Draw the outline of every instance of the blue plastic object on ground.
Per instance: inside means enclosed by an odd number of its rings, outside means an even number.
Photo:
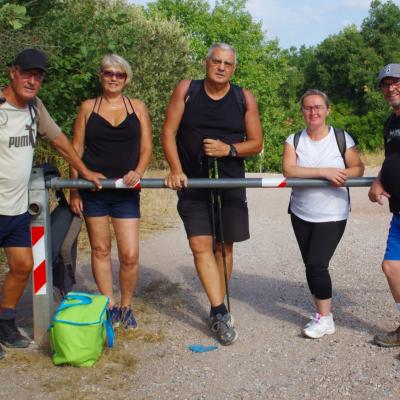
[[[213,345],[207,346],[192,344],[188,346],[189,350],[196,353],[203,353],[211,351],[218,349],[218,346]]]

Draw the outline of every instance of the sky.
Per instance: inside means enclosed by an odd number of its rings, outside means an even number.
[[[310,46],[315,45],[321,42],[330,35],[337,33],[350,24],[354,24],[359,28],[363,20],[367,17],[371,0],[248,0],[246,9],[252,14],[254,21],[262,21],[263,30],[267,40],[278,38],[281,48],[299,47],[302,45]],[[129,2],[143,5],[149,2],[145,0],[132,0]],[[400,0],[395,0],[394,3],[400,7]],[[215,1],[209,0],[209,3],[213,6]]]

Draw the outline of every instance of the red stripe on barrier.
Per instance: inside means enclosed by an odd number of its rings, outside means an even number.
[[[46,262],[44,259],[42,262],[33,272],[34,293],[36,294],[46,283]]]
[[[287,183],[286,180],[282,181],[278,186],[279,188],[283,188],[286,187]]]
[[[44,235],[44,227],[42,226],[33,226],[31,229],[31,234],[32,246],[34,246]]]

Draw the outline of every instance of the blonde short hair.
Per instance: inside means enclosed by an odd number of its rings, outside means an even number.
[[[107,54],[102,58],[101,63],[101,71],[103,71],[110,67],[115,67],[120,69],[124,72],[126,73],[127,77],[125,83],[127,85],[129,84],[132,78],[132,70],[128,62],[122,57],[116,54]]]

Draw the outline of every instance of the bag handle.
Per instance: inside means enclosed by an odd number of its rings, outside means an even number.
[[[110,321],[111,321],[111,318],[109,310],[108,309],[106,310],[107,314],[107,319],[104,320],[104,324],[106,329],[107,339],[107,344],[109,348],[112,348],[114,346],[114,342],[115,336],[114,330]]]
[[[64,300],[76,300],[80,301],[72,304],[69,304],[65,303],[60,304],[57,310],[57,314],[62,311],[69,308],[77,306],[86,305],[90,304],[94,301],[90,297],[83,294],[74,294],[68,293],[64,298]]]

